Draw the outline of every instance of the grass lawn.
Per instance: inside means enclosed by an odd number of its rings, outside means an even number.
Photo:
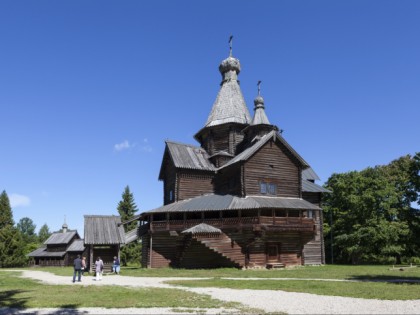
[[[264,269],[258,270],[240,270],[232,268],[208,269],[200,269],[196,270],[164,268],[150,269],[135,267],[121,267],[121,275],[140,277],[216,277],[259,278],[301,278],[324,279],[335,279],[364,280],[375,279],[390,280],[404,278],[420,280],[420,268],[405,269],[404,271],[394,270],[389,270],[392,266],[381,265],[369,266],[333,265],[326,265],[322,266],[308,266],[289,269],[268,270]],[[70,276],[73,274],[72,267],[47,267],[36,269],[39,270],[48,271],[58,275],[65,275]]]
[[[400,279],[409,280],[420,282],[420,268],[413,268],[401,270],[390,270],[391,266],[359,266],[337,265],[327,265],[323,266],[308,266],[291,269],[269,270],[241,270],[229,268],[220,269],[196,270],[162,268],[156,269],[145,269],[138,267],[123,267],[120,274],[124,276],[147,277],[208,277],[213,279],[205,280],[183,281],[170,281],[174,284],[193,287],[217,287],[241,289],[272,290],[281,290],[295,292],[303,292],[323,295],[340,296],[376,299],[398,300],[420,299],[420,283],[392,283]],[[63,298],[57,299],[59,304],[74,303],[80,306],[89,306],[104,305],[108,307],[125,307],[129,305],[135,307],[160,307],[177,305],[179,307],[214,307],[222,303],[200,296],[173,289],[130,289],[110,287],[79,287],[82,291],[74,293],[75,288],[70,286],[64,286],[60,288],[42,285],[42,289],[47,286],[53,296],[62,289]],[[28,294],[45,304],[51,300],[48,292],[48,298],[37,292],[41,285],[31,282],[30,286],[21,286],[21,291],[16,291],[16,297],[10,300],[15,303],[21,299],[26,301],[25,294],[29,288],[35,287]],[[73,273],[72,267],[46,267],[35,270],[47,271],[60,275],[71,277]],[[221,279],[226,277],[239,278],[297,278],[314,279],[308,281],[304,280],[235,280]],[[316,281],[315,279],[331,279],[362,280],[365,282],[338,282]],[[4,279],[0,279],[0,292],[4,292],[3,287]],[[4,306],[4,299],[0,295],[0,306]],[[19,286],[8,285],[9,289]],[[18,283],[23,280],[13,279]],[[83,296],[82,302],[79,297]]]
[[[33,280],[27,279],[19,278],[20,272],[5,272],[0,270],[0,307],[27,308],[68,308],[91,307],[121,308],[132,307],[142,308],[157,307],[188,308],[240,308],[240,303],[228,303],[210,298],[209,296],[192,293],[177,289],[151,288],[126,288],[118,286],[75,286],[45,285]]]

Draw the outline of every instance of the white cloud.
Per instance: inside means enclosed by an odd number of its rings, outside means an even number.
[[[13,208],[18,207],[22,207],[29,206],[31,202],[29,197],[23,195],[15,194],[11,194],[9,197],[11,207]]]
[[[141,142],[140,144],[135,143],[131,143],[127,140],[125,140],[122,142],[114,145],[114,151],[118,152],[131,149],[135,147],[137,147],[137,149],[142,151],[145,152],[151,152],[153,151],[151,145],[150,147],[149,142],[147,138],[144,138]]]
[[[122,142],[114,145],[114,150],[117,151],[121,151],[130,149],[130,148],[134,147],[134,144],[130,144],[128,140],[125,140]]]
[[[147,138],[144,138],[143,141],[143,145],[141,147],[142,151],[148,152],[152,152],[152,147],[148,144],[149,142]]]

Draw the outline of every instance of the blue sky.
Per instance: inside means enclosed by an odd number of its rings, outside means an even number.
[[[240,60],[242,68],[239,78],[245,99],[252,114],[258,79],[262,81],[261,90],[270,122],[285,130],[283,136],[314,169],[324,182],[332,174],[388,163],[401,156],[419,151],[420,85],[420,1],[107,1],[0,1],[0,128],[2,148],[0,156],[0,190],[6,190],[11,200],[15,223],[25,216],[30,217],[39,229],[45,222],[52,231],[58,230],[66,219],[68,226],[83,235],[83,214],[117,214],[116,208],[125,186],[129,185],[141,212],[162,205],[162,184],[158,179],[165,138],[195,145],[193,135],[203,127],[217,94],[221,78],[217,65],[229,54],[228,37],[234,34],[233,55]]]

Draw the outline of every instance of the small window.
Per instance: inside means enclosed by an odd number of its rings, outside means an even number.
[[[169,201],[173,201],[174,196],[173,195],[173,190],[170,190],[169,193]]]
[[[260,182],[260,192],[263,194],[267,194],[267,183],[265,182]]]
[[[314,218],[314,214],[313,210],[307,210],[307,217],[310,218]]]
[[[269,183],[268,186],[268,194],[272,195],[276,195],[276,186],[278,185],[271,183]]]
[[[261,194],[276,195],[277,193],[277,185],[274,183],[267,182],[263,181],[260,181],[260,192]]]

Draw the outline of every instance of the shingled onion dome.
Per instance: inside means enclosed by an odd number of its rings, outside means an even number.
[[[65,233],[66,233],[68,229],[68,226],[65,221],[62,226],[62,232]]]
[[[253,119],[251,125],[255,125],[262,124],[270,125],[270,123],[265,112],[264,100],[262,96],[258,95],[254,100],[254,107],[255,105],[254,111],[255,111]]]
[[[247,107],[239,85],[238,75],[241,70],[241,66],[239,60],[231,56],[229,56],[220,63],[219,68],[222,78],[221,87],[208,117],[205,127],[209,127],[222,124],[229,123],[249,124],[251,121],[251,116]]]
[[[223,60],[219,66],[219,71],[221,72],[223,79],[221,85],[225,82],[229,80],[237,80],[237,75],[240,73],[241,69],[240,63],[238,59],[231,56],[229,56],[229,57]]]

